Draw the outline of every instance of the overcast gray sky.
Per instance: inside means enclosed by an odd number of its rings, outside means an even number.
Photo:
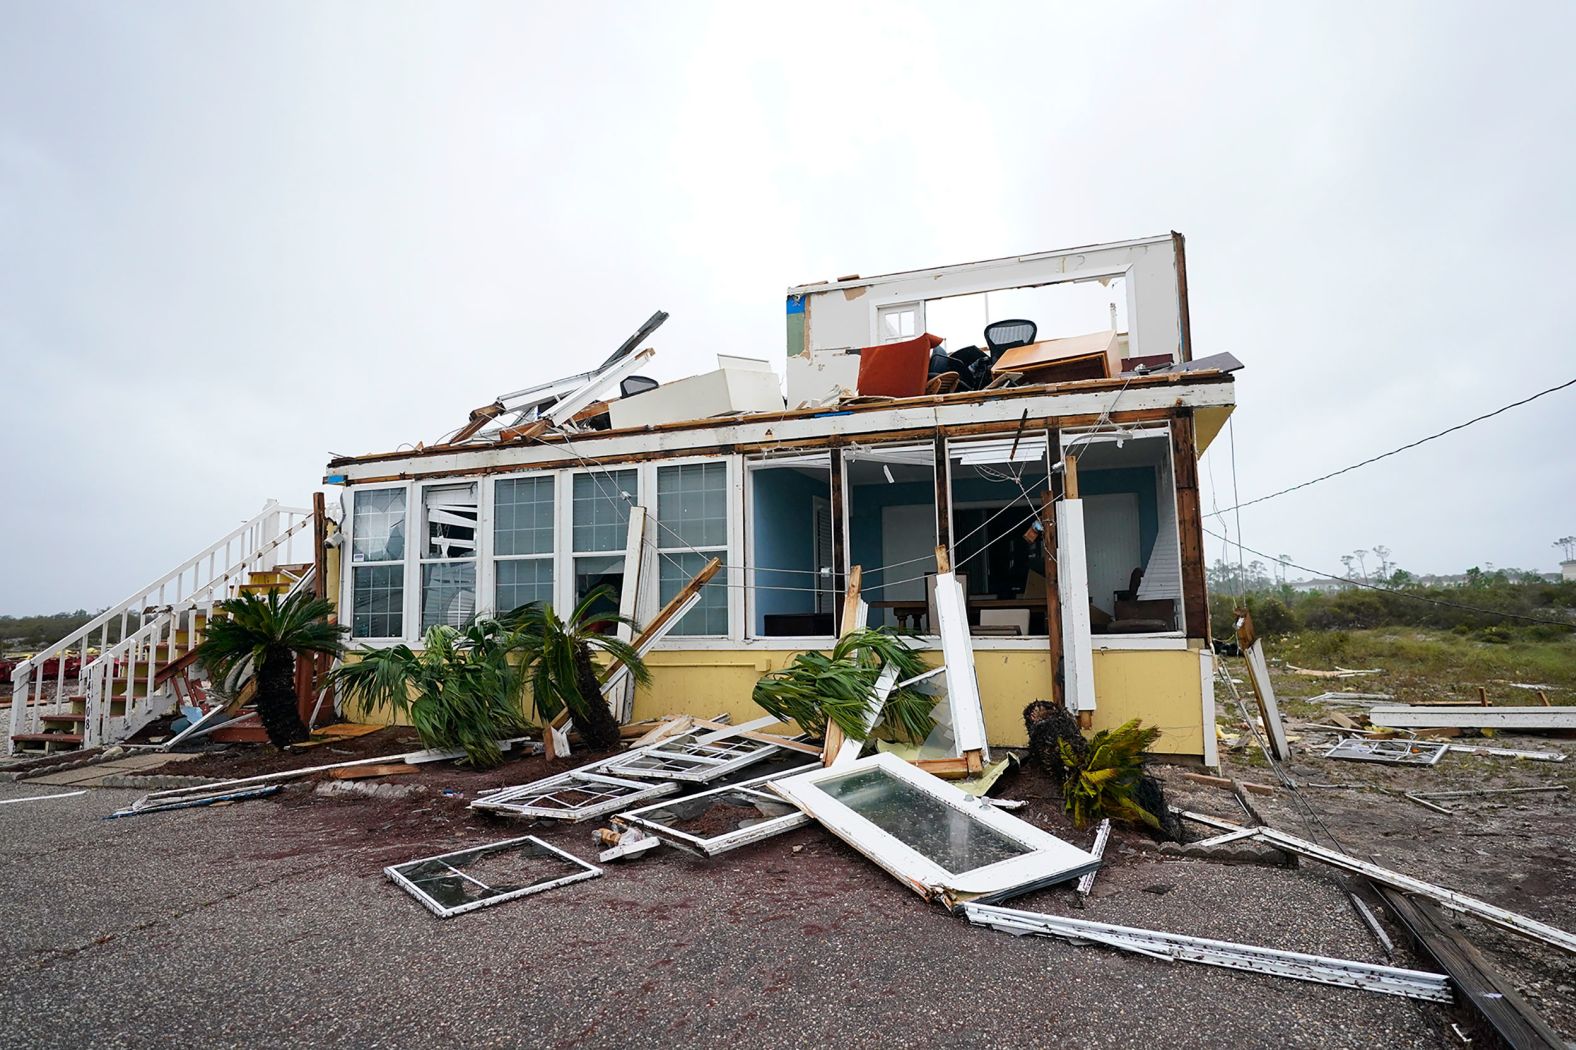
[[[1576,295],[1572,293],[1576,6],[1416,4],[830,5],[250,3],[78,3],[0,2],[0,442],[0,613],[103,606],[160,574],[275,498],[301,504],[318,484],[329,452],[370,452],[440,435],[496,394],[598,362],[657,307],[674,315],[657,336],[659,379],[704,370],[718,350],[781,359],[787,285],[1181,230],[1187,236],[1194,350],[1238,355],[1237,469],[1243,499],[1312,477],[1576,375]],[[1412,571],[1457,571],[1471,564],[1554,568],[1553,538],[1576,532],[1576,388],[1411,453],[1242,513],[1247,544],[1336,572],[1350,550],[1384,543]],[[1231,467],[1223,438],[1202,477],[1229,504]]]

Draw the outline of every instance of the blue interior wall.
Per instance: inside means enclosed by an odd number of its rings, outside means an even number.
[[[780,590],[767,588],[812,588],[815,578],[804,574],[815,569],[813,497],[830,498],[829,475],[818,480],[789,469],[768,469],[753,471],[753,514],[754,548],[750,564],[758,569],[753,578],[756,585],[753,634],[763,634],[765,614],[814,612],[814,593],[798,590]],[[791,572],[769,572],[768,568],[796,570]]]
[[[1140,563],[1147,565],[1158,534],[1157,477],[1155,467],[1125,468],[1078,470],[1078,484],[1080,495],[1103,495],[1131,493],[1137,497],[1139,512]]]
[[[899,566],[889,573],[877,568],[886,564],[883,539],[883,511],[888,506],[934,505],[934,484],[927,482],[907,482],[887,483],[883,482],[850,486],[850,564],[863,566],[864,589],[871,600],[881,600],[881,589],[888,575],[893,581],[907,579],[933,570],[933,566],[920,564]]]

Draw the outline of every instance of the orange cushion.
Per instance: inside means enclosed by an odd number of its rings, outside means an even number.
[[[926,333],[913,339],[864,348],[860,352],[860,363],[857,383],[859,396],[915,397],[923,393],[927,379],[931,351],[943,342],[942,338]]]

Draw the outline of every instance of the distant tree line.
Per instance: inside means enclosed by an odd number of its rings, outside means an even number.
[[[92,620],[98,613],[81,609],[71,612],[23,616],[0,615],[0,643],[6,650],[21,649],[36,649],[58,641]],[[120,640],[120,621],[117,617],[110,623],[108,640],[112,643]],[[138,625],[135,616],[130,621],[130,629],[135,630]],[[95,645],[99,639],[95,637],[92,641]]]
[[[1516,637],[1558,638],[1576,636],[1576,582],[1550,582],[1540,574],[1512,569],[1468,568],[1462,586],[1422,586],[1411,574],[1393,567],[1385,582],[1362,587],[1350,585],[1329,593],[1298,591],[1257,561],[1244,567],[1218,562],[1209,571],[1212,629],[1216,637],[1229,638],[1233,636],[1234,610],[1245,602],[1259,634],[1278,635],[1301,630],[1335,630],[1399,626],[1426,627],[1453,631],[1491,641],[1508,641]],[[1517,616],[1556,621],[1570,625],[1528,623]]]

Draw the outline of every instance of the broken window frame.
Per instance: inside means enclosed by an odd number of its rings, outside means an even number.
[[[384,874],[439,918],[449,918],[465,913],[599,876],[603,870],[534,836],[528,835],[386,866]],[[525,848],[540,849],[566,861],[573,869],[568,874],[458,905],[449,906],[439,902],[408,877],[405,870],[421,864],[442,863],[459,877],[491,889],[486,883],[465,874],[463,868],[455,868],[448,862],[457,858],[507,852]]]
[[[419,634],[423,635],[431,626],[444,625],[461,629],[478,611],[480,550],[482,528],[481,485],[477,480],[458,478],[442,478],[420,484],[413,503],[419,517],[420,545],[415,551],[415,575],[417,583],[416,624]],[[435,508],[428,504],[434,494],[446,490],[459,491],[469,489],[474,501],[476,518],[471,528],[470,555],[432,554],[432,514]],[[469,609],[460,613],[428,622],[429,585],[428,576],[430,569],[436,573],[451,567],[459,569],[466,566],[470,569],[469,594]],[[454,546],[463,546],[464,540],[455,539]],[[466,526],[450,523],[461,528]]]
[[[1345,736],[1323,753],[1323,758],[1365,761],[1402,765],[1435,765],[1452,748],[1448,741],[1432,741],[1409,739],[1368,739],[1357,736]]]
[[[662,740],[609,761],[606,767],[608,773],[620,778],[654,780],[688,783],[706,783],[734,773],[764,759],[779,749],[775,744],[738,735],[778,724],[778,719],[769,715],[737,727],[715,730],[698,730]],[[647,760],[665,762],[664,768],[641,767],[636,764]],[[802,738],[801,734],[783,739],[796,741]]]
[[[854,526],[855,490],[865,486],[856,485],[852,467],[859,462],[887,465],[920,466],[919,459],[926,456],[930,470],[929,531],[925,558],[892,558],[883,542],[882,556],[876,566],[864,566],[864,589],[868,600],[872,591],[881,594],[877,601],[892,601],[887,591],[890,586],[919,582],[920,597],[911,600],[916,604],[924,602],[925,580],[930,553],[939,543],[938,472],[945,468],[936,462],[934,443],[906,440],[900,442],[856,445],[843,451],[842,490],[842,516],[837,525],[843,536],[843,564],[840,568],[845,581],[856,562]],[[885,622],[889,611],[895,623],[897,618],[894,610],[880,608],[879,622]],[[912,504],[887,504],[882,511],[895,507],[925,507],[926,503]],[[882,533],[886,532],[883,513]]]
[[[1156,546],[1168,538],[1164,514],[1159,514],[1158,500],[1165,499],[1170,502],[1170,554],[1177,568],[1179,593],[1174,599],[1174,629],[1161,631],[1092,635],[1094,645],[1101,649],[1146,648],[1145,643],[1155,639],[1184,639],[1188,636],[1185,607],[1181,591],[1182,569],[1180,534],[1181,523],[1176,490],[1176,472],[1170,422],[1126,426],[1110,425],[1060,430],[1060,456],[1078,458],[1079,449],[1094,444],[1109,444],[1138,440],[1165,440],[1164,470],[1157,472],[1157,513],[1160,518]],[[1077,554],[1084,562],[1087,580],[1087,544]],[[1080,498],[1094,494],[1080,490]],[[1059,548],[1058,559],[1065,552]],[[1146,576],[1150,563],[1145,562]],[[1091,472],[1102,468],[1089,467]],[[1151,563],[1155,552],[1151,549]]]
[[[362,570],[385,569],[393,572],[399,578],[401,591],[398,612],[400,631],[395,634],[352,633],[356,641],[398,641],[404,637],[409,625],[416,622],[411,613],[415,588],[410,587],[407,566],[412,540],[409,527],[411,484],[399,484],[352,487],[345,492],[349,502],[344,518],[351,532],[344,547],[349,564],[348,571],[342,572],[342,608],[351,610],[350,623],[355,629],[357,576]],[[403,531],[403,545],[398,559],[364,559],[359,557],[357,547],[363,538],[356,522],[357,509],[361,501],[375,494],[398,491],[403,505],[400,527]]]
[[[835,554],[838,544],[835,534],[842,525],[830,514],[834,504],[832,486],[832,457],[829,449],[799,454],[743,457],[742,464],[744,479],[743,502],[743,560],[747,585],[744,589],[744,621],[742,637],[746,641],[783,645],[802,640],[819,647],[835,637],[835,608],[840,598],[840,567],[835,564]],[[761,471],[788,469],[796,466],[825,472],[825,494],[812,497],[809,509],[812,516],[812,566],[819,555],[815,550],[814,522],[819,511],[815,501],[822,501],[827,511],[832,550],[827,560],[825,577],[805,575],[802,570],[761,565],[757,552],[756,488]],[[761,587],[807,588],[815,591],[812,601],[812,612],[833,614],[833,629],[822,634],[770,635],[765,633],[763,617],[757,630],[758,605]],[[761,583],[762,576],[771,582]]]
[[[1005,474],[1016,464],[1031,464],[1038,461],[1046,477],[1031,483],[1042,490],[1051,483],[1051,436],[1043,427],[1025,429],[1015,434],[1000,434],[983,437],[947,439],[944,484],[946,495],[946,541],[954,573],[972,581],[972,575],[957,546],[959,538],[970,537],[966,531],[961,533],[956,521],[956,510],[992,506],[977,500],[958,500],[956,489],[956,466],[996,466]],[[1029,491],[1029,501],[1025,502],[1024,493],[1029,486],[1007,488],[1003,482],[1003,491],[1008,500],[1006,507],[992,510],[1021,533],[1039,520],[1040,496],[1038,491]],[[1047,600],[1043,594],[1036,599],[1022,598],[1024,602],[1035,601],[1038,606],[1030,611],[1031,626],[1036,613],[1044,613]],[[1048,630],[1040,632],[1028,631],[1012,640],[1033,639],[1042,641],[1048,637]],[[1043,571],[1043,558],[1030,558],[1031,571]],[[974,463],[963,463],[968,455],[993,457]],[[982,544],[975,555],[985,555],[990,547]],[[965,590],[966,609],[975,601]],[[928,634],[939,634],[937,625],[930,624]],[[997,462],[996,457],[1006,457]]]
[[[571,470],[567,472],[567,515],[561,515],[567,518],[568,554],[564,585],[560,590],[560,605],[567,609],[577,608],[583,597],[579,590],[580,562],[589,559],[604,559],[621,564],[624,560],[627,540],[628,513],[617,525],[615,538],[605,547],[583,547],[575,534],[582,501],[575,496],[576,483],[582,477],[588,477],[592,502],[622,500],[624,489],[608,476],[626,473],[633,477],[633,488],[628,506],[645,505],[642,496],[648,480],[639,464],[630,463],[604,468]],[[623,566],[623,571],[626,576],[628,566]],[[619,601],[623,597],[620,587]]]
[[[819,769],[821,764],[813,762],[802,767],[757,778],[737,784],[657,802],[618,814],[613,819],[614,824],[635,827],[687,852],[710,857],[784,833],[812,822],[812,818],[781,797],[763,788],[769,783]],[[690,803],[730,794],[741,795],[753,800],[768,801],[775,805],[788,805],[793,811],[778,817],[765,817],[759,822],[748,827],[708,837],[697,836],[656,820],[650,815],[674,805]]]
[[[991,903],[1057,883],[1074,880],[1099,867],[1101,859],[931,775],[892,754],[879,753],[843,766],[826,768],[770,782],[771,789],[798,807],[849,845],[921,895],[951,907],[964,900]],[[1020,855],[962,872],[950,871],[826,792],[821,786],[825,781],[857,775],[875,768],[1023,848]]]
[[[571,770],[525,784],[501,789],[474,799],[468,808],[506,815],[553,820],[568,823],[577,823],[618,812],[629,806],[677,792],[680,786],[676,781],[637,780],[604,773],[609,763],[605,761]],[[544,799],[561,791],[599,792],[600,797],[573,807],[536,805],[533,801]],[[625,788],[620,794],[609,793],[608,788]]]

